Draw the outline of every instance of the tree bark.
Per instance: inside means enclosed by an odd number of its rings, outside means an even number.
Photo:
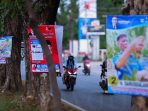
[[[122,9],[123,14],[129,15],[142,14],[148,14],[148,0],[126,0],[126,2],[124,4],[123,11]],[[132,96],[132,102],[131,111],[148,111],[148,99],[147,97],[139,96]]]
[[[10,18],[12,17],[8,16],[4,19],[6,19],[6,21],[5,23],[7,24],[5,28],[6,35],[13,35],[12,41],[12,45],[11,58],[7,59],[7,64],[6,64],[4,69],[0,71],[3,73],[3,71],[5,71],[5,74],[1,77],[3,77],[3,80],[1,81],[3,85],[4,86],[1,86],[2,93],[3,92],[10,90],[13,91],[17,91],[21,90],[22,86],[20,70],[20,60],[21,44],[21,35],[22,37],[21,31],[22,23],[20,17],[20,15],[17,16],[12,19]],[[7,70],[4,70],[5,68]]]
[[[0,90],[3,90],[1,89],[5,82],[4,79],[5,81],[6,75],[6,65],[5,64],[1,64],[0,67]]]
[[[46,59],[49,72],[47,76],[45,77],[47,78],[41,79],[40,77],[39,81],[41,82],[40,85],[40,94],[39,92],[40,99],[40,103],[42,102],[42,104],[40,104],[42,111],[48,111],[49,103],[51,103],[50,89],[50,85],[51,83],[53,94],[53,99],[52,97],[53,106],[53,110],[56,111],[62,111],[61,100],[60,93],[59,92],[57,83],[56,78],[56,74],[54,68],[54,64],[52,59],[51,54],[49,50],[48,46],[45,40],[43,35],[40,32],[38,28],[37,19],[30,3],[28,0],[24,0],[25,3],[27,8],[26,7],[29,17],[30,21],[30,25],[34,32],[34,33],[40,42],[43,50],[43,52],[45,55]],[[50,75],[50,79],[48,78]]]

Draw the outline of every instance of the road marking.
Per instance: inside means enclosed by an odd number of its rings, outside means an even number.
[[[62,102],[67,104],[77,109],[78,110],[83,111],[87,111],[85,109],[81,108],[80,107],[73,104],[63,99],[61,99]]]

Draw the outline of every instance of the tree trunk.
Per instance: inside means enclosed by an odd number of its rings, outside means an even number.
[[[1,89],[5,82],[4,79],[5,81],[6,75],[6,65],[5,64],[1,64],[0,67],[0,90],[3,90]]]
[[[29,17],[30,21],[30,25],[34,32],[34,33],[40,42],[44,53],[46,58],[48,68],[49,72],[50,73],[46,74],[44,72],[44,77],[42,76],[43,74],[38,75],[34,75],[34,78],[36,78],[38,82],[34,84],[38,85],[40,85],[36,87],[39,88],[39,92],[38,93],[40,101],[41,110],[43,111],[47,111],[49,110],[49,106],[50,106],[54,107],[50,110],[58,111],[62,111],[61,104],[61,100],[56,79],[56,74],[54,68],[54,64],[48,47],[43,35],[42,35],[38,29],[37,19],[34,12],[33,13],[32,7],[29,1],[25,0],[23,1],[25,2],[27,9],[26,7]],[[50,86],[53,86],[51,87],[52,89],[53,97],[50,96]],[[50,2],[52,1],[48,1],[46,2]],[[55,22],[51,23],[54,24],[54,23]],[[58,8],[57,6],[56,8]],[[54,17],[53,19],[55,19]],[[53,106],[52,104],[53,102]],[[47,12],[48,14],[48,11]]]
[[[30,59],[29,50],[30,52],[29,47],[29,43],[28,42],[29,38],[27,32],[27,30],[24,30],[24,35],[23,33],[24,37],[24,48],[25,62],[25,69],[26,73],[25,71],[26,76],[25,87],[24,92],[24,96],[25,94],[26,98],[31,99],[35,99],[33,98],[37,97],[37,90],[36,92],[35,87],[33,83],[33,75],[31,71],[30,64]],[[25,26],[25,29],[27,29],[27,26]]]
[[[5,28],[6,34],[7,35],[11,35],[13,36],[12,41],[12,45],[11,58],[7,59],[7,64],[6,62],[5,69],[2,65],[3,69],[4,70],[0,70],[1,72],[0,71],[1,75],[2,73],[5,75],[0,76],[3,77],[3,80],[0,81],[3,86],[1,86],[2,93],[3,92],[4,92],[8,90],[18,91],[21,90],[22,86],[20,70],[20,60],[21,44],[21,35],[22,37],[21,30],[21,26],[22,28],[21,22],[22,24],[20,17],[20,16],[19,14],[16,18],[10,19],[12,18],[7,16],[6,19],[5,17],[6,21],[5,23],[7,24]],[[4,73],[5,70],[5,74]]]
[[[122,11],[124,15],[125,14],[129,14],[131,15],[138,14],[148,14],[148,0],[125,0],[124,6]],[[131,111],[148,111],[148,99],[147,97],[137,96],[133,96],[132,99],[132,106]]]

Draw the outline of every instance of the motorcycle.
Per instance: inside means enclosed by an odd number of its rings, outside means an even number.
[[[90,75],[90,71],[91,65],[90,64],[90,60],[85,60],[84,63],[84,67],[83,72],[86,76],[87,74]]]
[[[71,89],[69,90],[73,91],[74,90],[74,86],[76,83],[77,72],[78,68],[79,68],[82,66],[80,66],[77,68],[71,69],[66,68],[68,67],[63,66],[63,67],[65,70],[66,71],[63,78],[63,82],[66,86],[67,90]]]

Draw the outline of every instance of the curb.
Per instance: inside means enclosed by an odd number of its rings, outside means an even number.
[[[65,104],[67,104],[76,109],[82,111],[87,111],[85,109],[81,108],[80,107],[73,104],[63,99],[60,100]]]

